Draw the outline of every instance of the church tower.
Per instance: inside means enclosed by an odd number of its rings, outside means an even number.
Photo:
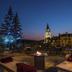
[[[48,43],[52,36],[51,31],[48,24],[47,24],[45,32],[44,41],[44,43]]]

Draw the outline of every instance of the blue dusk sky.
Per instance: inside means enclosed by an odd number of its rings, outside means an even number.
[[[50,27],[53,34],[56,35],[59,33],[63,33],[67,32],[71,33],[72,31],[72,0],[0,0],[0,25],[3,21],[3,19],[7,13],[9,6],[10,5],[11,5],[14,12],[14,13],[17,12],[18,12],[19,17],[21,25],[22,25],[22,31],[25,39],[33,39],[38,40],[43,39],[45,31],[46,24],[48,23]]]

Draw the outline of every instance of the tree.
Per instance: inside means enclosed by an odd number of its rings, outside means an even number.
[[[17,12],[13,19],[13,27],[12,32],[15,39],[16,40],[21,39],[22,38],[21,27],[19,20],[19,19]]]
[[[7,46],[8,46],[8,49],[11,43],[9,41],[13,42],[12,41],[10,38],[11,37],[12,39],[12,31],[13,19],[14,16],[12,10],[11,6],[10,5],[8,12],[5,17],[4,20],[5,21],[1,24],[0,35],[1,33],[2,42],[5,47]],[[7,48],[5,48],[5,49],[6,49]]]
[[[16,15],[14,15],[12,10],[11,6],[10,6],[7,14],[4,19],[4,21],[1,25],[0,32],[3,42],[4,45],[8,48],[9,48],[9,50],[13,49],[13,47],[14,43],[18,42],[16,41],[22,38],[21,31],[21,26],[19,20],[18,14],[16,12]]]
[[[13,29],[12,27],[12,33],[15,40],[14,48],[15,47],[13,50],[19,51],[22,50],[22,46],[21,37],[22,39],[21,27],[19,20],[19,19],[17,12],[13,19],[13,27],[12,25]]]
[[[11,30],[12,26],[13,18],[13,14],[11,6],[10,5],[8,12],[9,13],[5,16],[4,21],[1,25],[1,30],[2,34],[6,36],[6,35],[10,35],[11,33],[12,28]]]

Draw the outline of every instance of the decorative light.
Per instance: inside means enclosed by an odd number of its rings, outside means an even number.
[[[20,37],[18,37],[17,40],[22,38]]]
[[[9,41],[10,40],[6,37],[4,40],[5,43],[8,43]]]
[[[37,56],[41,56],[43,54],[41,52],[37,51],[36,54]]]
[[[9,35],[8,35],[4,37],[3,37],[5,45],[6,44],[15,42],[14,41],[14,40],[13,36]]]

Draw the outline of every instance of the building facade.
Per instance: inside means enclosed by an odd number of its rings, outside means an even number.
[[[67,32],[63,34],[60,34],[57,36],[52,37],[51,41],[52,39],[52,43],[51,44],[56,47],[62,47],[66,48],[67,47],[72,48],[72,33],[67,33]]]
[[[60,34],[57,36],[52,36],[51,30],[50,29],[48,25],[48,23],[45,31],[44,43],[47,45],[47,48],[51,48],[53,52],[53,48],[54,50],[60,49],[62,51],[63,49],[64,53],[72,53],[72,33],[64,32],[66,33]],[[56,49],[54,49],[54,48],[55,48]]]
[[[52,37],[51,31],[48,24],[47,25],[45,31],[44,39],[44,43],[48,43]]]

